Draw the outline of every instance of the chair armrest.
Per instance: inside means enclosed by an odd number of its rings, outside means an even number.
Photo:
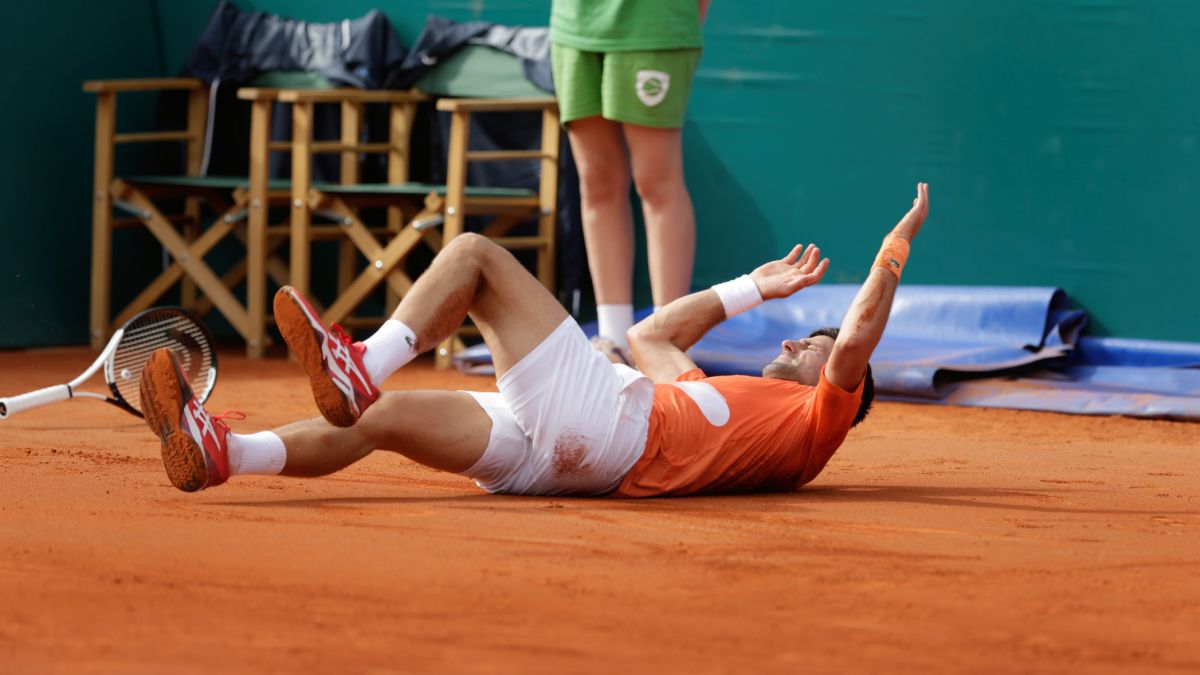
[[[363,103],[414,103],[429,100],[429,96],[414,90],[368,90],[348,88],[338,88],[336,89],[293,89],[279,90],[279,101],[287,103],[307,102],[318,103],[342,102]]]
[[[236,95],[238,99],[250,101],[271,101],[278,100],[280,94],[286,90],[274,88],[252,87],[242,87],[237,90]]]
[[[437,101],[437,110],[451,112],[499,112],[522,111],[551,110],[557,107],[557,100],[551,96],[542,98],[486,99],[454,98],[442,98]]]
[[[113,93],[143,91],[182,90],[195,90],[202,89],[206,86],[201,80],[193,78],[150,78],[142,79],[98,80],[84,81],[83,91],[91,93]]]

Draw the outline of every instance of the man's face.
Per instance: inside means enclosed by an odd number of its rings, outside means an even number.
[[[781,344],[781,354],[763,368],[762,375],[765,378],[788,380],[815,387],[819,380],[821,370],[828,360],[835,341],[828,336],[817,336],[796,340],[784,340]]]

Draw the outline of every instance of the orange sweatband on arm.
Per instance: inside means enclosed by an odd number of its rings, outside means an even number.
[[[894,274],[899,282],[910,251],[910,245],[908,241],[895,235],[887,235],[872,267],[882,267]]]

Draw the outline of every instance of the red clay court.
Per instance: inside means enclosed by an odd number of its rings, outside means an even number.
[[[798,493],[633,501],[488,496],[464,479],[422,468],[397,455],[378,452],[349,471],[321,480],[237,477],[229,485],[195,494],[180,493],[166,481],[156,440],[141,421],[108,405],[78,400],[5,420],[0,437],[0,660],[6,672],[566,672],[890,672],[1192,673],[1200,670],[1200,504],[1195,424],[882,403],[849,437],[822,475]],[[243,409],[251,415],[234,430],[256,430],[317,413],[299,367],[282,359],[251,361],[226,352],[210,410]],[[24,391],[71,378],[90,363],[95,354],[83,348],[0,353],[5,391]],[[437,371],[420,361],[391,378],[389,388],[493,388],[493,380]]]

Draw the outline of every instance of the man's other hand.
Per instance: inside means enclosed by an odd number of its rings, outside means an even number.
[[[929,212],[928,183],[917,183],[917,195],[910,210],[892,230],[892,234],[911,242],[920,230]]]
[[[764,300],[788,297],[798,291],[819,282],[828,268],[829,260],[820,258],[820,250],[814,243],[805,248],[798,243],[785,258],[769,262],[752,271],[751,276]]]

